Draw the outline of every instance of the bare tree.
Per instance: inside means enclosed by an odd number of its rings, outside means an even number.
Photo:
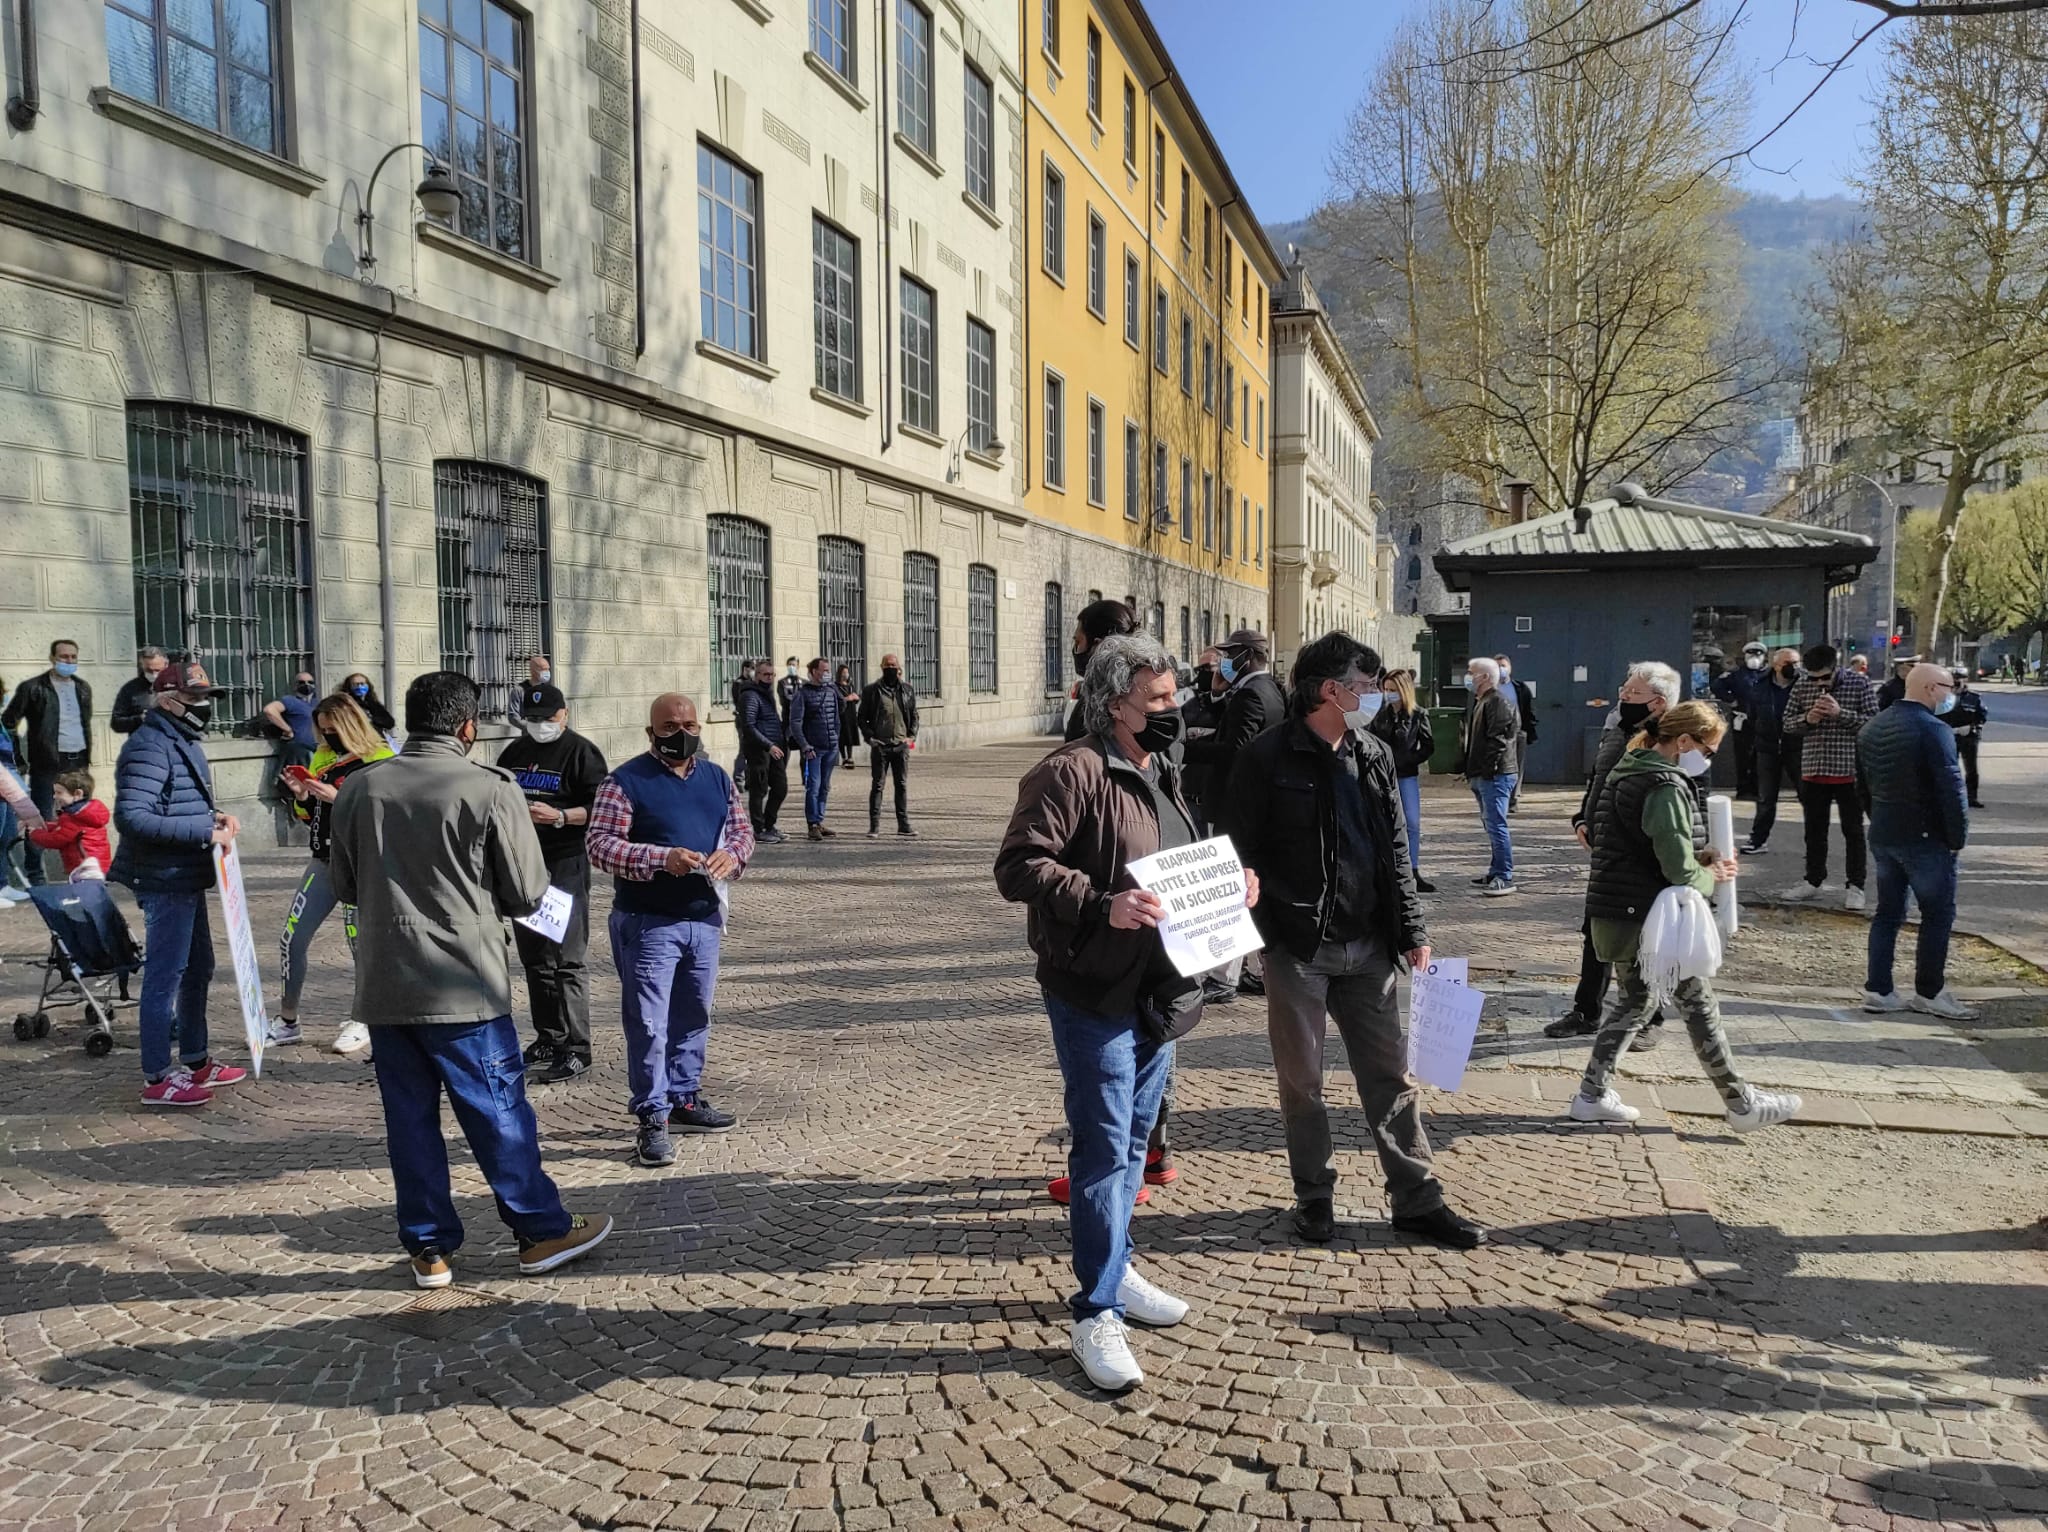
[[[1895,34],[1888,47],[1881,110],[1869,159],[1855,183],[1871,210],[1867,235],[1834,253],[1816,309],[1818,323],[1811,389],[1820,412],[1897,450],[1931,449],[1945,457],[1945,488],[1914,610],[1930,637],[1939,631],[1952,556],[1966,497],[1990,464],[2039,439],[2048,420],[2048,73],[2031,60],[2048,52],[2048,13],[1941,18]]]

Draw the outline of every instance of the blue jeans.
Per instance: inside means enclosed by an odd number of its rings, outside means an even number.
[[[611,947],[620,982],[632,1112],[638,1117],[667,1117],[672,1108],[693,1103],[701,1084],[722,936],[721,928],[710,923],[614,909],[608,921]]]
[[[1123,1312],[1116,1296],[1131,1254],[1129,1226],[1143,1178],[1148,1141],[1165,1092],[1173,1054],[1172,1044],[1155,1044],[1133,1014],[1107,1016],[1077,1008],[1047,993],[1043,996],[1064,1081],[1064,1105],[1071,1136],[1068,1166],[1071,1183],[1070,1218],[1074,1268],[1080,1289],[1068,1300],[1075,1319],[1085,1319],[1107,1310]]]
[[[1869,845],[1877,881],[1877,903],[1869,935],[1866,987],[1879,995],[1892,993],[1895,947],[1903,924],[1908,887],[1919,904],[1921,916],[1916,946],[1914,988],[1921,997],[1932,998],[1944,989],[1946,960],[1955,916],[1958,854],[1930,839],[1909,846]]]
[[[139,1043],[144,1077],[154,1082],[172,1070],[172,1033],[177,1035],[179,1060],[188,1067],[203,1063],[208,1058],[207,994],[215,966],[208,911],[209,891],[141,893],[136,896],[145,921],[145,955],[138,1012]]]
[[[806,822],[811,825],[821,824],[825,818],[831,779],[838,762],[837,748],[829,751],[821,750],[805,760],[803,770]]]
[[[1419,872],[1419,854],[1421,799],[1418,775],[1398,778],[1399,791],[1405,820],[1411,869]]]
[[[378,1025],[374,1031],[374,1065],[383,1109],[401,1243],[414,1255],[431,1245],[453,1253],[463,1242],[463,1227],[452,1199],[439,1107],[444,1090],[466,1140],[495,1197],[500,1217],[524,1244],[556,1239],[570,1231],[570,1220],[553,1181],[542,1169],[535,1116],[527,1099],[518,1031],[509,1016],[459,1025]]]
[[[1494,777],[1470,779],[1470,785],[1480,810],[1482,822],[1491,847],[1487,877],[1511,880],[1513,876],[1513,854],[1507,818],[1508,807],[1518,780],[1516,774],[1505,774]]]

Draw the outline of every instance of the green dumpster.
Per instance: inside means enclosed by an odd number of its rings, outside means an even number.
[[[1435,707],[1427,710],[1435,748],[1427,765],[1431,774],[1450,774],[1456,769],[1459,746],[1459,730],[1463,715],[1463,709],[1452,707]]]

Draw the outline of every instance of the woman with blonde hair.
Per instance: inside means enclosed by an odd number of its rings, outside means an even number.
[[[1421,875],[1419,865],[1421,799],[1418,774],[1434,753],[1434,739],[1427,714],[1418,705],[1413,671],[1396,670],[1387,672],[1382,683],[1383,702],[1368,724],[1368,730],[1386,744],[1394,757],[1399,792],[1405,820],[1409,858],[1418,892],[1435,893],[1435,885]]]
[[[1689,887],[1704,896],[1736,876],[1736,861],[1708,852],[1704,806],[1696,787],[1705,776],[1726,728],[1720,712],[1705,701],[1695,699],[1671,705],[1636,734],[1606,780],[1593,811],[1592,860],[1587,899],[1591,939],[1599,959],[1614,965],[1616,987],[1569,1115],[1580,1122],[1632,1123],[1640,1111],[1623,1103],[1609,1084],[1617,1062],[1659,1002],[1641,962],[1641,940],[1653,903],[1667,887]],[[1798,1113],[1799,1096],[1766,1092],[1744,1082],[1732,1063],[1710,979],[1690,976],[1681,980],[1665,1004],[1681,1011],[1696,1053],[1723,1100],[1729,1127],[1740,1134],[1781,1123]]]
[[[330,815],[342,783],[358,770],[394,755],[356,698],[340,691],[318,702],[312,715],[319,744],[305,775],[282,776],[279,780],[294,799],[293,814],[310,827],[310,862],[290,906],[280,936],[282,991],[278,1016],[271,1021],[266,1039],[273,1045],[295,1044],[302,1039],[297,1017],[313,936],[337,904],[329,877]],[[370,1047],[368,1028],[351,1020],[340,1028],[332,1045],[336,1054],[351,1055]],[[344,931],[353,956],[355,941],[354,907],[343,906]]]

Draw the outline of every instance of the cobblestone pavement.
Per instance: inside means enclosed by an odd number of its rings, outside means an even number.
[[[742,1120],[729,1137],[687,1140],[672,1172],[630,1165],[611,970],[597,965],[598,1068],[587,1081],[534,1091],[552,1169],[575,1207],[616,1213],[621,1228],[587,1265],[523,1282],[476,1171],[458,1149],[458,1190],[471,1235],[448,1294],[416,1295],[395,1246],[369,1069],[305,1047],[273,1053],[267,1074],[202,1112],[146,1117],[133,1108],[134,1054],[86,1060],[74,1025],[13,1049],[0,1100],[0,1528],[603,1528],[770,1529],[1164,1527],[1233,1532],[1438,1525],[1521,1531],[1956,1526],[2041,1532],[2048,1507],[2048,1395],[2040,1388],[2041,1254],[2013,1246],[2011,1323],[2026,1345],[1927,1319],[1912,1349],[1840,1333],[1833,1320],[1763,1302],[1679,1141],[1655,1113],[1635,1132],[1566,1129],[1523,1078],[1430,1102],[1443,1177],[1455,1203],[1498,1229],[1496,1244],[1467,1256],[1405,1245],[1383,1223],[1367,1128],[1334,1079],[1344,1227],[1328,1249],[1298,1249],[1285,1235],[1286,1178],[1260,1014],[1245,1001],[1217,1010],[1182,1048],[1177,1139],[1186,1175],[1138,1214],[1135,1237],[1149,1273],[1196,1304],[1186,1325],[1138,1339],[1149,1386],[1117,1402],[1091,1391],[1065,1352],[1065,1228],[1042,1183],[1061,1166],[1059,1090],[1014,911],[993,899],[987,868],[1027,747],[919,759],[914,781],[921,842],[859,839],[857,798],[841,796],[838,842],[767,849],[741,887],[712,1039],[710,1087]],[[1901,1304],[1939,1315],[1938,1250],[1903,1207],[1855,1239],[1929,1253],[1925,1293],[1902,1283]],[[347,957],[330,930],[304,1016],[316,1038],[342,1013]],[[279,912],[292,860],[260,855],[251,882],[265,921]]]

